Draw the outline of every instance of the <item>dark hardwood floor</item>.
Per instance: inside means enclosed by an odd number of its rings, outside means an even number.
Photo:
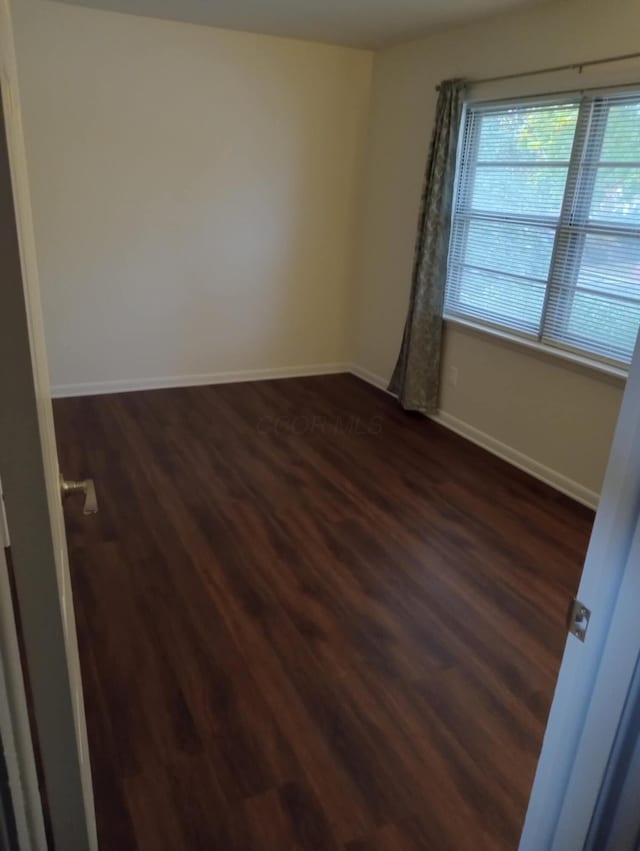
[[[349,375],[57,400],[54,404],[61,465],[67,477],[94,476],[101,507],[97,517],[82,517],[80,498],[67,501],[66,512],[101,851],[237,851],[386,851],[516,849],[565,638],[563,620],[568,598],[576,589],[592,521],[592,513],[425,418],[403,413],[390,398]]]

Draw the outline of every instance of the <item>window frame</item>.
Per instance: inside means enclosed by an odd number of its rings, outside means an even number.
[[[571,318],[570,307],[560,309],[558,301],[574,301],[585,243],[588,232],[634,235],[637,231],[614,224],[589,222],[589,213],[610,109],[616,98],[611,88],[586,92],[563,92],[556,95],[521,97],[465,102],[462,113],[455,178],[443,316],[445,320],[524,344],[530,348],[586,365],[616,376],[626,376],[630,362],[605,355],[588,347],[589,338],[583,338],[585,345],[581,347],[578,335],[572,340],[553,331],[562,325],[566,328]],[[578,111],[559,215],[552,218],[504,213],[473,213],[470,202],[478,162],[477,151],[481,135],[479,130],[469,135],[466,131],[469,111],[489,113],[510,106],[556,106],[561,104],[576,105]],[[554,242],[546,281],[539,280],[545,286],[544,299],[537,330],[527,330],[460,308],[459,281],[450,275],[454,230],[464,220],[464,250],[457,249],[458,258],[465,257],[470,223],[474,221],[499,221],[554,229]],[[565,235],[572,242],[570,276],[574,284],[568,293],[562,284],[566,284],[566,275],[558,275],[560,238]],[[595,123],[595,132],[591,123],[595,109],[604,105],[607,119]],[[475,165],[463,178],[463,164],[470,161]],[[626,93],[619,92],[621,97],[636,93],[630,86]],[[585,173],[584,166],[585,161],[592,165]],[[538,280],[528,276],[527,280],[534,282]]]

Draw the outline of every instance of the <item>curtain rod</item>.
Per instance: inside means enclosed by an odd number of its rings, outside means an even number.
[[[534,70],[478,79],[475,80],[471,79],[467,81],[471,84],[483,84],[539,75],[569,70],[577,70],[580,74],[583,68],[603,64],[640,58],[640,52],[635,52],[605,58],[543,68]],[[436,85],[436,90],[440,89],[440,85]]]
[[[640,90],[640,79],[633,82],[614,84],[565,89],[540,92],[519,97],[518,100],[540,100],[541,98],[554,97],[565,95],[583,95],[583,94],[596,91],[605,94],[614,90],[630,88]],[[491,104],[498,104],[507,102],[512,103],[514,99],[513,95],[508,97],[491,98],[490,100],[478,99],[469,101],[470,104],[480,103]]]

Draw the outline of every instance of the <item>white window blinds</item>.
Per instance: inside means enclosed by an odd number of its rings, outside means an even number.
[[[550,346],[567,349],[618,365],[629,364],[640,320],[640,94],[590,97],[545,103],[519,103],[468,106],[466,111],[452,226],[445,305],[445,314],[506,329]]]

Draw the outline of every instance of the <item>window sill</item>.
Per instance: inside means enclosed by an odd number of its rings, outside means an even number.
[[[524,349],[537,357],[555,362],[559,361],[568,366],[575,367],[591,373],[597,373],[599,377],[610,379],[617,384],[624,384],[628,376],[627,370],[600,362],[572,352],[551,347],[535,341],[524,338],[514,334],[457,317],[444,316],[445,326],[451,326],[481,336],[488,337],[519,349]]]

